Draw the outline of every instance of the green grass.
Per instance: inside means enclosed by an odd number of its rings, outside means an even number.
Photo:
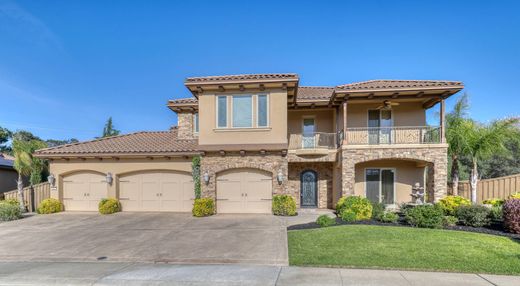
[[[411,228],[407,227],[373,226],[365,225],[346,225],[326,228],[288,231],[289,255],[290,265],[313,266],[375,268],[406,269],[501,274],[520,274],[520,243],[506,237],[457,231]]]

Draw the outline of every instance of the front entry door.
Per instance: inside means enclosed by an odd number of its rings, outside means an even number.
[[[308,170],[301,173],[301,207],[317,207],[317,176],[316,172]]]

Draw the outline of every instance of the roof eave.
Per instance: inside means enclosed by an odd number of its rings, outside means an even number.
[[[135,158],[158,157],[174,157],[193,156],[201,154],[199,151],[183,151],[181,152],[141,152],[111,153],[68,153],[44,154],[34,153],[33,156],[38,158],[47,159],[52,159],[69,158],[67,159],[76,158],[93,158],[91,159],[100,158],[115,158],[113,157],[122,158]]]

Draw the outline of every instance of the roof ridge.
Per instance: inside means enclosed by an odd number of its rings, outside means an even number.
[[[338,85],[339,86],[345,86],[358,84],[376,82],[452,82],[461,83],[461,81],[449,80],[434,80],[428,79],[430,80],[416,79],[374,79],[370,80],[360,81],[344,84]]]
[[[332,86],[298,86],[298,88],[320,88],[329,89],[333,89],[336,87]]]

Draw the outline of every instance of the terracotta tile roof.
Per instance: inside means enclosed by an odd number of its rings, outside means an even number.
[[[286,80],[298,80],[298,75],[294,73],[280,73],[276,74],[252,74],[230,75],[215,76],[199,77],[192,77],[186,78],[185,82],[186,84],[195,83],[201,83],[224,82],[228,82],[251,81]]]
[[[329,100],[332,95],[334,91],[334,87],[327,87],[307,86],[299,86],[298,89],[297,97],[297,101],[308,100],[318,99],[319,100]]]
[[[198,102],[199,101],[195,98],[183,98],[179,99],[169,100],[169,103],[172,104],[197,104]]]
[[[145,131],[116,136],[98,139],[90,141],[68,144],[55,147],[37,150],[35,154],[41,157],[56,155],[94,155],[115,154],[136,155],[143,154],[190,153],[197,152],[198,144],[196,139],[177,139],[177,129],[173,128],[169,131]]]
[[[339,90],[366,90],[389,89],[393,89],[428,88],[437,87],[441,88],[458,87],[463,87],[462,82],[454,81],[430,80],[370,80],[368,81],[358,82],[349,84],[341,85],[335,87]]]

